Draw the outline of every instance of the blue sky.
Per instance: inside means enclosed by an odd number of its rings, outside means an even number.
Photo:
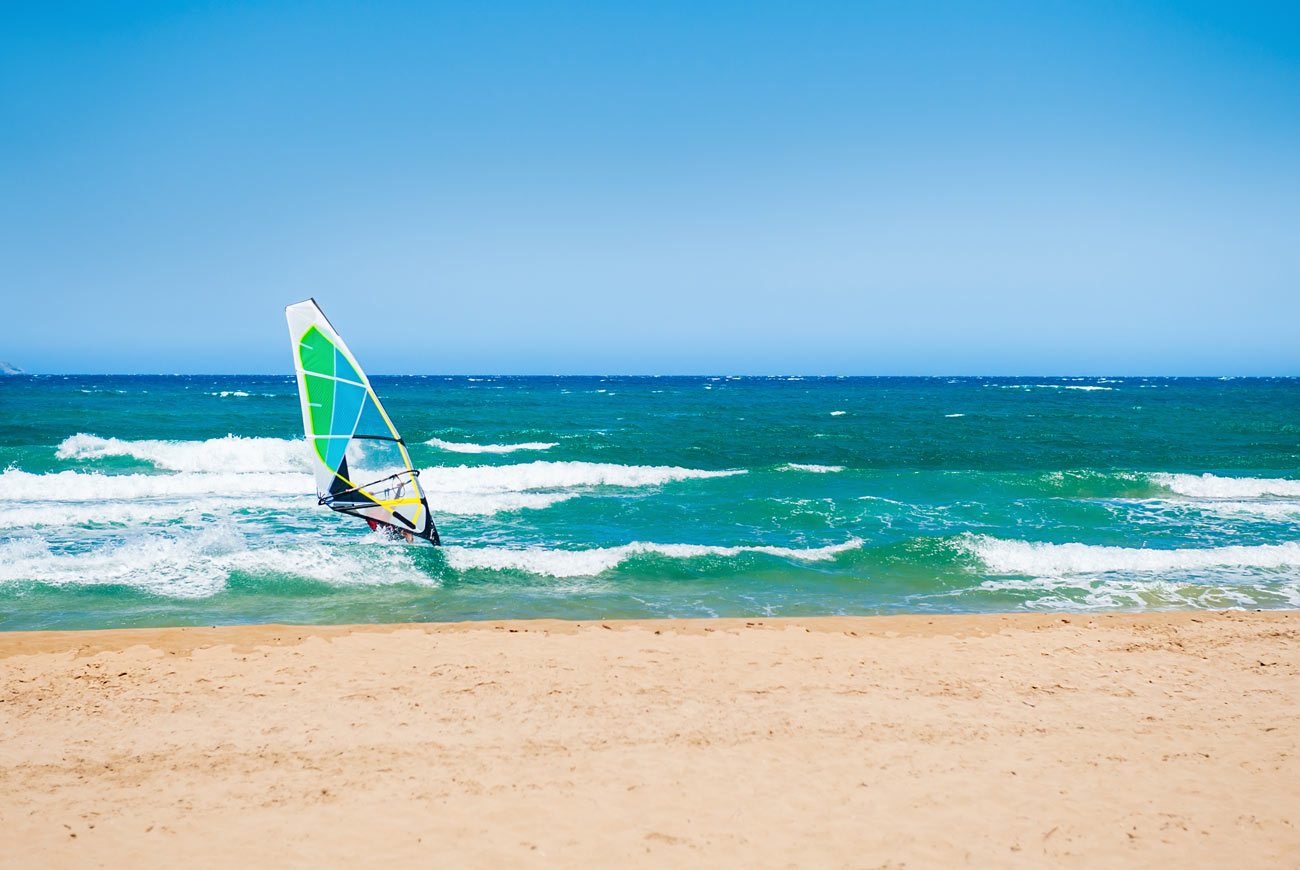
[[[372,373],[1300,374],[1300,13],[1296,4],[1116,3],[278,3],[34,4],[8,9],[0,37],[0,356],[35,372],[276,372],[290,369],[282,306],[314,295]]]

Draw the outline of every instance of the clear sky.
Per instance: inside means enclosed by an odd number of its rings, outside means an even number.
[[[1300,374],[1300,3],[651,2],[593,3],[9,3],[0,42],[0,359],[45,372],[290,372],[283,305],[314,295],[371,373]]]

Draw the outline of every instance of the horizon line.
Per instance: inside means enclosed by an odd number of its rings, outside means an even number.
[[[807,378],[816,379],[1008,379],[1027,378],[1056,379],[1245,379],[1299,379],[1300,374],[1152,374],[1148,373],[1060,374],[1025,372],[1013,374],[898,374],[788,373],[744,374],[712,372],[680,374],[611,373],[607,372],[571,373],[497,373],[483,372],[400,374],[377,372],[368,377],[399,378],[654,378],[679,379],[716,378],[741,379]],[[0,373],[0,381],[10,378],[139,377],[168,377],[295,378],[294,372],[21,372]]]

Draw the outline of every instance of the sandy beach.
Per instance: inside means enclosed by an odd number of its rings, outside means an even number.
[[[686,865],[876,867],[977,866],[1297,866],[1300,858],[1300,612],[1086,616],[1034,615],[571,623],[549,621],[329,628],[272,626],[3,634],[0,638],[0,862],[5,866],[233,866],[370,864],[484,866]]]

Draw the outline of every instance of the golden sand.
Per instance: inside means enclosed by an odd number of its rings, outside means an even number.
[[[284,626],[0,634],[0,865],[133,867],[388,864],[407,866],[576,866],[669,865],[793,867],[1063,866],[1300,867],[1300,612],[1086,616],[964,616],[582,623],[531,622],[313,628]]]

